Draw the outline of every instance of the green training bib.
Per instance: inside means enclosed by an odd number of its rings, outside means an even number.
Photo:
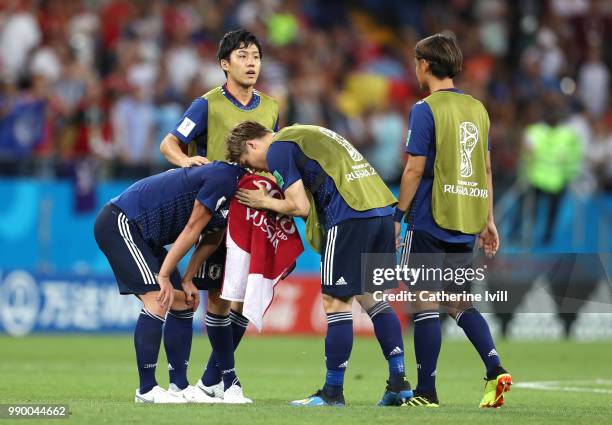
[[[260,96],[260,102],[258,106],[250,110],[245,110],[241,109],[231,102],[223,93],[223,87],[218,87],[201,96],[208,100],[208,112],[206,150],[206,157],[211,161],[226,161],[226,153],[225,138],[236,125],[244,121],[254,121],[263,125],[268,129],[273,130],[278,118],[279,109],[276,101],[265,94],[257,91],[256,93]],[[197,154],[197,146],[195,140],[188,145],[188,155],[193,156]]]
[[[436,154],[433,173],[432,206],[433,218],[440,227],[468,234],[477,234],[485,227],[489,208],[489,194],[486,171],[486,159],[488,152],[489,117],[482,103],[468,95],[449,91],[437,91],[424,99],[433,113],[436,138]]]

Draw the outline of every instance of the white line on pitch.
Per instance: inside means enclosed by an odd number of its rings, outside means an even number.
[[[612,384],[612,380],[597,379],[596,380],[584,381],[550,381],[528,382],[522,382],[512,385],[517,388],[522,388],[549,391],[576,392],[606,394],[612,394],[612,389],[566,386],[566,384],[584,384],[607,385]]]

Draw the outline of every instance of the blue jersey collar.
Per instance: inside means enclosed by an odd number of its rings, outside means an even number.
[[[233,96],[229,91],[226,84],[221,85],[221,91],[224,96],[238,108],[242,110],[253,110],[259,105],[260,101],[260,96],[257,90],[253,90],[253,94],[248,104],[244,105]]]
[[[464,94],[465,93],[461,90],[456,88],[448,88],[446,89],[440,89],[435,91],[438,92],[447,91],[460,94]]]

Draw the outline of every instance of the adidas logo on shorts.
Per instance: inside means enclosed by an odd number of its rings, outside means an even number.
[[[335,283],[336,286],[348,285],[347,281],[341,276]]]

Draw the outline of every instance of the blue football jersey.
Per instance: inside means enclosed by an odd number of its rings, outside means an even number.
[[[152,246],[162,246],[173,243],[182,231],[190,218],[195,201],[198,201],[212,212],[213,217],[204,230],[211,230],[225,226],[229,201],[235,193],[238,181],[246,171],[237,165],[216,161],[210,164],[185,168],[176,168],[138,181],[117,197],[110,201],[122,210],[129,220],[137,225],[145,241]]]

